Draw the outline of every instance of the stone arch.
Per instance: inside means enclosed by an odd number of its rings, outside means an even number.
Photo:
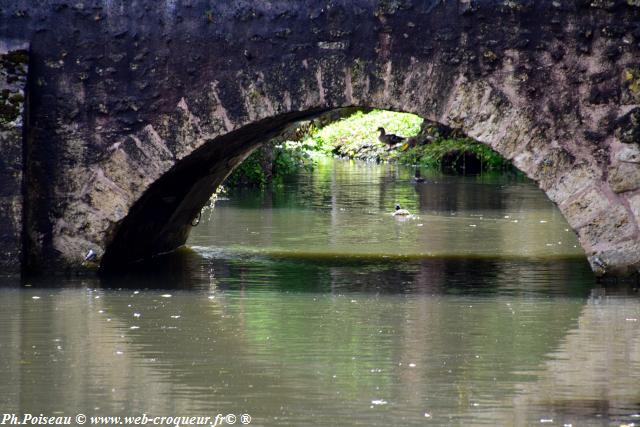
[[[0,37],[23,36],[31,41],[30,111],[24,160],[39,167],[26,168],[26,236],[31,269],[43,265],[79,268],[85,253],[93,248],[108,266],[172,249],[184,240],[198,202],[263,138],[294,119],[339,107],[359,106],[410,112],[458,129],[502,154],[535,181],[559,207],[579,237],[593,268],[600,273],[630,273],[640,267],[640,153],[638,149],[640,122],[639,6],[632,1],[590,2],[581,1],[555,2],[468,0],[442,2],[438,0],[303,0],[294,11],[289,1],[277,0],[256,4],[238,0],[213,5],[204,0],[168,2],[166,8],[145,0],[128,4],[97,0],[88,5],[63,1],[37,8],[16,0],[1,10]],[[145,226],[143,212],[161,212],[167,223]]]
[[[191,110],[185,99],[181,99],[162,134],[171,133],[176,140],[200,141],[188,155],[167,163],[168,169],[138,197],[125,218],[107,231],[105,253],[102,266],[107,269],[175,249],[186,241],[193,219],[218,185],[253,149],[296,119],[311,116],[332,107],[358,107],[390,109],[412,113],[464,129],[467,133],[496,150],[538,183],[552,201],[556,202],[572,226],[577,228],[581,243],[591,256],[592,265],[599,268],[600,256],[595,261],[589,234],[581,235],[580,221],[589,221],[583,216],[595,213],[593,209],[602,198],[597,182],[591,181],[598,175],[587,158],[578,159],[559,144],[550,143],[532,117],[514,107],[502,93],[483,81],[470,82],[463,77],[458,77],[450,88],[444,109],[439,116],[430,115],[415,102],[412,89],[405,93],[406,79],[413,79],[424,74],[411,67],[408,77],[404,75],[402,91],[389,90],[390,82],[383,83],[383,93],[362,94],[355,103],[353,96],[353,78],[346,69],[342,77],[332,79],[339,87],[324,87],[321,79],[306,100],[317,98],[305,106],[306,110],[283,111],[271,117],[279,96],[270,99],[264,94],[258,96],[251,92],[244,100],[248,110],[255,111],[248,124],[212,139],[200,136],[197,124],[200,120]],[[140,171],[151,157],[143,147],[164,146],[153,127],[145,127],[137,137],[132,137],[113,149],[113,166],[126,164]],[[224,107],[213,103],[211,112],[225,122]],[[210,98],[217,100],[216,85],[211,85]],[[328,100],[327,93],[338,95],[339,103]],[[147,183],[153,175],[144,173]],[[391,93],[399,94],[397,98],[391,99]],[[620,209],[621,215],[626,215],[626,209]],[[157,153],[168,152],[158,147]],[[574,196],[567,203],[563,198]],[[313,74],[322,75],[321,68]],[[581,195],[572,196],[576,190]]]

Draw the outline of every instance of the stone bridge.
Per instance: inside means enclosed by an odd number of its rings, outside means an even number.
[[[257,146],[293,121],[340,107],[361,106],[410,112],[461,130],[507,157],[545,191],[575,230],[594,270],[601,274],[628,274],[640,268],[640,0],[228,0],[4,0],[0,5],[0,246],[2,271],[81,270],[84,256],[92,248],[106,270],[177,248],[187,240],[191,222],[217,185]]]

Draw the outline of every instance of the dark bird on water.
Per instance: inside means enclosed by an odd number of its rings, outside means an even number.
[[[409,211],[405,209],[402,209],[400,205],[398,204],[396,204],[395,208],[395,212],[392,214],[395,216],[407,216],[411,215]]]
[[[394,134],[386,134],[386,132],[384,128],[379,126],[378,130],[380,133],[379,138],[378,136],[379,141],[390,146],[395,145],[405,140],[406,139],[402,137]]]
[[[413,178],[413,181],[417,183],[421,183],[425,181],[425,180],[421,175],[419,170],[417,170],[416,169],[415,174]]]

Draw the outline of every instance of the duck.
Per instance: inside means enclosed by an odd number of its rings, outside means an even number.
[[[377,129],[380,133],[379,138],[378,136],[379,141],[390,146],[396,145],[396,144],[400,143],[406,139],[402,137],[394,134],[386,134],[386,130],[382,127],[380,127]]]
[[[415,174],[413,178],[413,181],[417,183],[423,183],[425,180],[421,175],[419,170],[417,170],[416,169]]]
[[[394,213],[392,214],[395,216],[408,216],[412,214],[408,211],[409,210],[404,209],[403,210],[399,204],[396,204]]]

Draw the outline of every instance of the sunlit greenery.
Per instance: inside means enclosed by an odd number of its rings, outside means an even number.
[[[311,154],[333,155],[379,162],[396,162],[436,169],[450,168],[456,170],[465,153],[473,155],[481,164],[481,171],[501,170],[511,167],[508,161],[488,147],[473,140],[445,130],[437,125],[423,125],[423,119],[413,114],[379,110],[374,110],[367,113],[360,111],[344,119],[332,123],[320,129],[310,125],[306,134],[301,137],[301,141],[271,142],[257,150],[238,167],[227,180],[226,185],[231,188],[241,186],[254,186],[262,188],[271,183],[281,184],[286,177],[293,175],[302,170],[311,170],[314,165]],[[394,147],[390,147],[378,139],[380,126],[385,128],[386,132],[407,138],[406,143]]]
[[[311,159],[308,148],[304,144],[288,141],[277,144],[266,144],[252,153],[242,164],[238,166],[230,176],[226,180],[225,185],[231,188],[239,186],[253,186],[262,188],[269,183],[281,184],[286,177],[294,174],[302,170],[309,170],[313,168],[313,162]]]
[[[378,127],[384,127],[387,132],[407,137],[418,135],[423,120],[416,115],[379,110],[375,110],[368,113],[358,112],[347,118],[331,124],[321,129],[316,130],[310,134],[307,140],[309,144],[315,146],[317,150],[327,153],[336,153],[345,154],[352,158],[364,146],[370,145],[375,146],[381,145],[378,139]]]
[[[398,151],[394,153],[398,162],[405,164],[418,165],[429,168],[436,169],[441,169],[445,166],[442,162],[446,159],[451,159],[454,163],[463,158],[463,153],[472,153],[480,161],[483,170],[488,171],[504,169],[510,167],[509,162],[497,153],[485,145],[479,143],[468,138],[448,138],[446,139],[437,139],[431,143],[410,148],[405,151]],[[456,165],[448,165],[455,169]]]

